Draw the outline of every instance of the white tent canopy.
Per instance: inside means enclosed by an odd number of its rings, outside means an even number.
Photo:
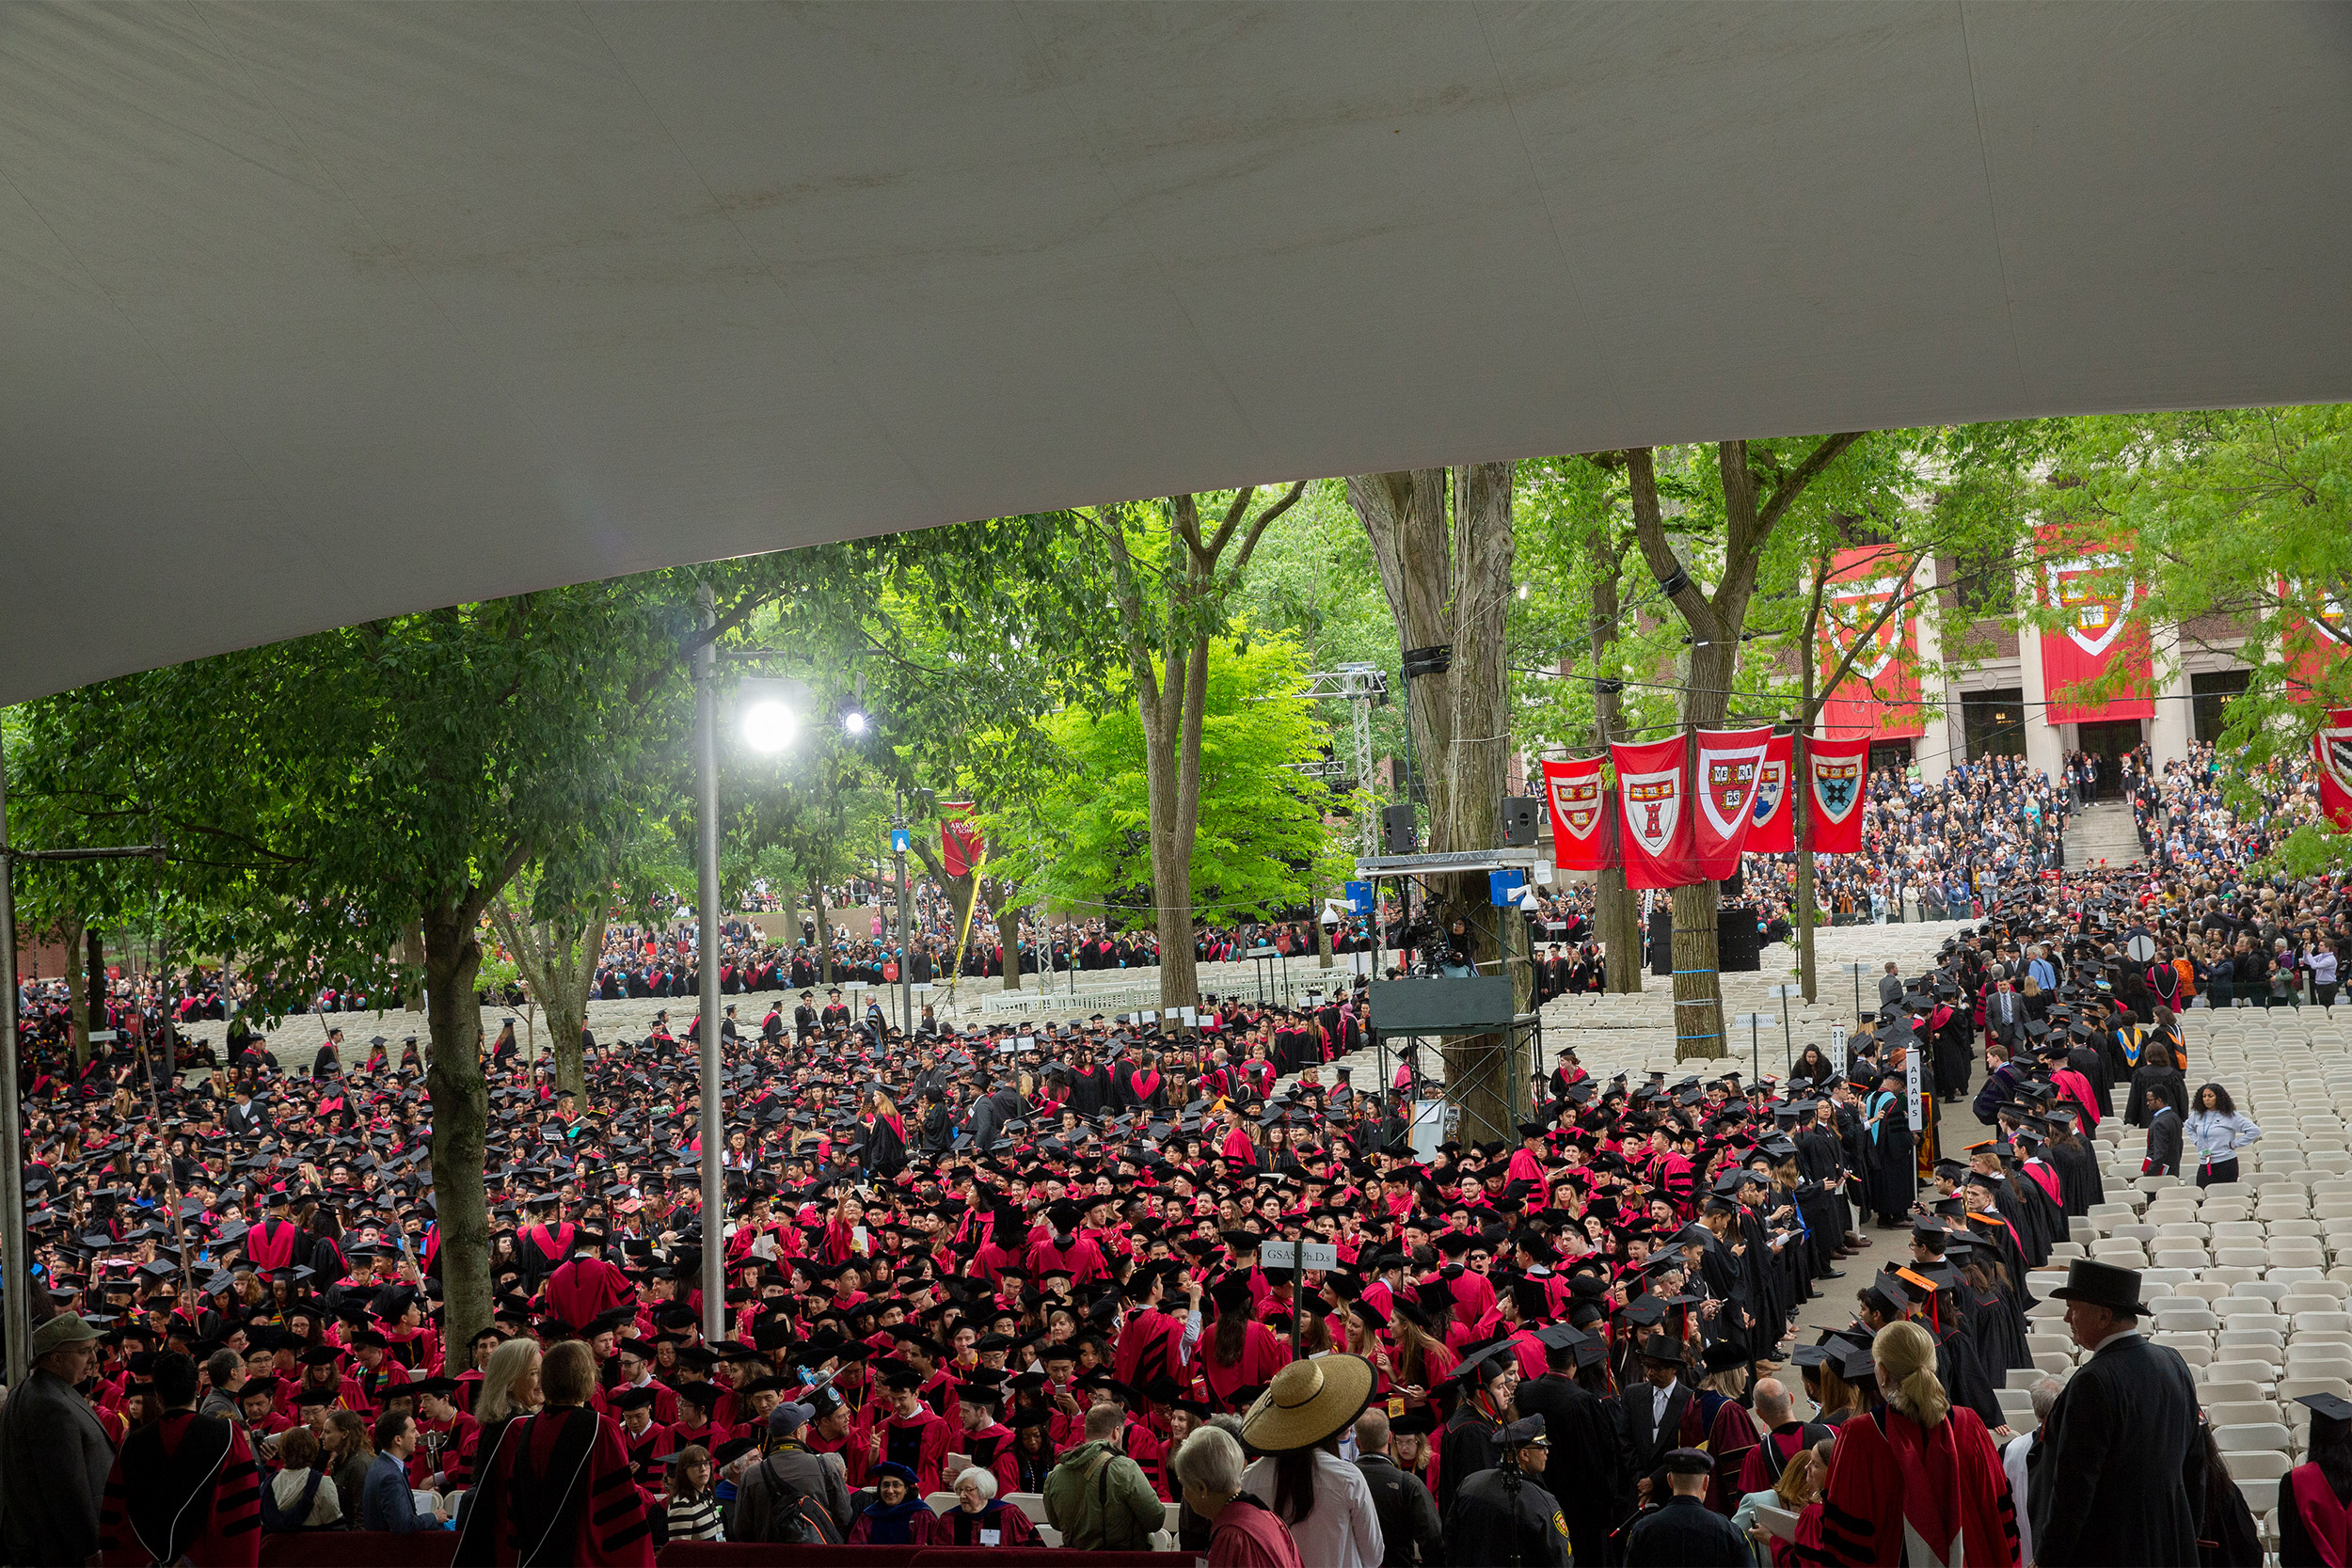
[[[368,617],[682,562],[1167,489],[1670,440],[2074,411],[2352,398],[2352,10],[2338,5],[1188,4],[243,6],[196,2],[0,9],[0,536],[8,562],[0,701]]]

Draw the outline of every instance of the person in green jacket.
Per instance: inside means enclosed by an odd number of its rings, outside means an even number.
[[[1086,1417],[1086,1442],[1065,1453],[1046,1480],[1042,1495],[1048,1523],[1061,1534],[1063,1546],[1078,1549],[1134,1551],[1151,1550],[1151,1535],[1165,1524],[1165,1509],[1137,1463],[1121,1452],[1120,1436],[1128,1413],[1115,1402],[1093,1405]]]

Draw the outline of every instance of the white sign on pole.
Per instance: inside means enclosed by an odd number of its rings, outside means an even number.
[[[1260,1260],[1262,1269],[1295,1269],[1328,1271],[1335,1270],[1339,1264],[1337,1245],[1332,1243],[1274,1241],[1261,1243]]]
[[[1145,1011],[1140,1014],[1140,1022],[1149,1023],[1157,1022],[1159,1017],[1157,1011]]]
[[[1846,1073],[1848,1043],[1847,1029],[1841,1024],[1833,1024],[1830,1029],[1828,1053],[1832,1068],[1842,1077]]]
[[[1756,1030],[1779,1026],[1780,1021],[1778,1015],[1749,1014],[1735,1016],[1729,1021],[1733,1025]]]
[[[120,1037],[118,1031],[108,1029],[88,1031],[87,1038],[92,1042],[109,1042]]]
[[[1915,1133],[1923,1130],[1925,1125],[1922,1101],[1920,1067],[1923,1052],[1920,1043],[1915,1039],[1906,1052],[1906,1094],[1909,1129]]]
[[[1803,988],[1801,984],[1783,984],[1766,989],[1766,993],[1783,1000],[1802,999],[1804,994]]]
[[[2136,930],[2126,943],[2126,952],[2133,960],[2143,963],[2152,959],[2156,950],[2154,941],[2143,930]]]

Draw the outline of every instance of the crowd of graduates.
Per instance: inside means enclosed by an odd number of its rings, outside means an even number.
[[[1360,1357],[1380,1452],[1332,1433],[1347,1458],[1378,1457],[1421,1488],[1457,1541],[1493,1528],[1486,1474],[1550,1459],[1510,1496],[1584,1560],[1639,1560],[1698,1507],[1776,1561],[1884,1561],[1889,1465],[1854,1423],[1894,1406],[1890,1354],[1993,1445],[2012,1439],[1993,1391],[2026,1354],[2026,1276],[2105,1193],[2088,1138],[2109,1117],[2149,1130],[2151,1169],[2188,1172],[2214,1146],[2179,1131],[2185,1112],[2234,1151],[2227,1095],[2190,1103],[2178,1013],[2188,1006],[2330,1001],[2348,911],[2332,881],[2249,883],[2201,859],[2053,874],[2032,863],[2035,823],[2063,816],[2067,790],[1989,766],[1931,791],[1883,773],[1871,791],[1883,852],[1932,886],[1971,841],[2015,841],[2010,871],[1948,892],[1982,918],[1911,974],[1890,964],[1835,1060],[1818,1044],[1760,1081],[1741,1069],[1595,1077],[1567,1045],[1534,1079],[1527,1120],[1416,1155],[1400,1095],[1353,1082],[1342,1060],[1366,1039],[1366,991],[1341,986],[1298,1009],[1224,1000],[1189,1029],[1118,1017],[977,1028],[858,1017],[746,922],[730,925],[722,990],[759,1001],[727,1006],[725,1147],[701,1148],[694,1021],[590,1053],[584,1093],[565,1091],[502,1030],[487,1047],[490,1315],[452,1342],[422,1054],[384,1041],[287,1065],[255,1044],[167,1082],[136,1068],[161,1019],[218,1009],[218,991],[118,981],[108,1018],[121,1037],[75,1068],[58,997],[25,988],[26,1183],[40,1329],[94,1433],[88,1516],[54,1520],[56,1561],[153,1547],[144,1526],[214,1442],[226,1457],[198,1509],[161,1526],[198,1560],[241,1560],[262,1529],[466,1528],[555,1531],[578,1562],[638,1561],[665,1537],[1027,1540],[1012,1493],[1053,1495],[1057,1469],[1117,1454],[1149,1499],[1188,1497],[1172,1458],[1191,1435],[1253,1410],[1294,1359]],[[1540,995],[1600,988],[1588,904],[1560,893],[1536,914]],[[1957,1526],[1995,1560],[2014,1560],[2026,1496],[2001,1490]],[[1296,1276],[1263,1262],[1270,1241],[1327,1241],[1340,1267]],[[1816,1338],[1792,1332],[1798,1308],[1826,1289],[1852,1298],[1851,1326]],[[617,955],[671,963],[690,994],[693,961],[652,927],[618,933]],[[2154,816],[2205,812],[2195,765],[2155,784]],[[531,1501],[563,1465],[591,1476],[596,1509]],[[722,1229],[700,1212],[702,1162],[721,1160],[730,1205]],[[724,1332],[704,1333],[703,1259],[723,1259]],[[1873,1228],[1897,1243],[1888,1267],[1839,1286]],[[1905,1085],[1915,1052],[1924,1090],[1915,1130]],[[1798,1520],[1785,1540],[1756,1522],[1771,1507]],[[1416,1541],[1405,1560],[1440,1561],[1444,1540]],[[37,1402],[16,1390],[10,1444]]]

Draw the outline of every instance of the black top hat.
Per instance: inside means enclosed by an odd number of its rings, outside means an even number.
[[[2066,1285],[2048,1292],[2055,1299],[2082,1302],[2106,1308],[2119,1315],[2136,1317],[2147,1315],[2150,1307],[2140,1299],[2141,1278],[2140,1272],[2090,1259],[2071,1259]]]

